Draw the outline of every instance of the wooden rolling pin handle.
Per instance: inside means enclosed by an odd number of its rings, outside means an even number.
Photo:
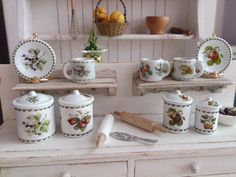
[[[76,10],[76,0],[71,0],[71,6],[72,10]]]
[[[153,128],[153,132],[156,131],[160,131],[166,133],[169,131],[165,128],[161,126],[156,123]]]
[[[106,139],[106,138],[104,134],[100,134],[97,139],[97,143],[96,144],[97,148],[101,147],[104,143]]]
[[[158,130],[159,131],[166,132],[166,130],[153,121],[137,115],[127,112],[119,112],[115,111],[114,114],[120,117],[118,117],[118,118],[123,121],[135,126],[143,129],[150,132],[153,132]]]

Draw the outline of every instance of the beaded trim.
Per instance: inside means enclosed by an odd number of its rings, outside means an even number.
[[[20,138],[18,139],[21,141],[25,143],[33,143],[40,142],[51,138],[55,135],[55,131],[53,134],[49,136],[42,139],[36,140],[27,140]]]
[[[197,131],[207,133],[212,133],[216,131],[217,130],[209,130],[211,131],[207,130],[204,130],[194,127]]]
[[[81,137],[86,135],[92,132],[94,130],[92,129],[87,132],[82,134],[72,134],[62,133],[66,136],[71,137]]]
[[[165,104],[175,107],[188,107],[192,105],[193,104],[183,105],[178,105],[172,104],[165,102],[164,101]]]
[[[163,125],[163,127],[172,131],[177,132],[184,132],[189,130],[189,128],[183,129],[174,129],[167,127]]]
[[[90,104],[79,106],[74,107],[72,106],[66,106],[58,105],[62,108],[69,109],[75,109],[82,108],[92,105],[94,103],[90,103]]]
[[[218,111],[211,111],[213,112],[208,111],[204,111],[197,108],[196,107],[196,111],[197,111],[210,114],[219,113]]]
[[[24,112],[33,112],[45,110],[50,108],[54,106],[54,102],[53,104],[48,106],[49,107],[45,107],[40,109],[23,109],[13,108],[17,111]]]

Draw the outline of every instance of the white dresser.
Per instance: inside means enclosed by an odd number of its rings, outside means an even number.
[[[130,133],[139,136],[158,139],[160,141],[155,145],[146,145],[134,142],[125,142],[113,139],[111,136],[104,146],[98,149],[95,147],[96,137],[95,133],[101,118],[95,117],[95,126],[92,134],[82,138],[68,138],[63,136],[59,129],[54,137],[50,140],[36,144],[23,144],[18,140],[16,130],[16,122],[13,120],[8,120],[0,130],[0,176],[3,177],[94,177],[108,177],[112,176],[119,177],[167,177],[198,176],[205,177],[214,176],[219,177],[232,176],[236,176],[236,140],[235,127],[228,127],[220,125],[218,131],[211,135],[205,135],[199,134],[191,127],[189,132],[184,134],[156,133],[148,133],[144,131],[116,120],[112,131],[120,131]],[[161,116],[148,116],[161,122]]]

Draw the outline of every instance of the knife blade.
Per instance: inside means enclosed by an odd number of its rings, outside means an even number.
[[[110,135],[112,137],[119,140],[131,142],[135,141],[136,142],[145,143],[149,143],[153,144],[158,142],[159,141],[155,139],[145,138],[140,137],[126,133],[122,132],[111,132]]]

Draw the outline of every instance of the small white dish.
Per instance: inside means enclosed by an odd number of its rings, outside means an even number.
[[[50,46],[50,45],[45,42],[41,40],[35,39],[31,39],[29,40],[25,40],[20,42],[13,51],[12,60],[13,65],[17,73],[23,78],[27,80],[30,80],[36,77],[36,78],[43,79],[48,77],[52,73],[56,63],[56,56],[53,50]]]
[[[210,37],[200,43],[197,53],[197,59],[201,61],[202,61],[204,69],[206,73],[223,73],[229,65],[232,59],[233,53],[232,55],[232,50],[230,46],[224,39],[216,37]]]
[[[219,123],[223,125],[230,126],[232,126],[236,124],[236,114],[234,117],[233,115],[229,115],[223,114],[224,111],[226,107],[224,107],[223,106],[220,110],[219,119]],[[235,108],[233,107],[227,107],[228,108]]]

